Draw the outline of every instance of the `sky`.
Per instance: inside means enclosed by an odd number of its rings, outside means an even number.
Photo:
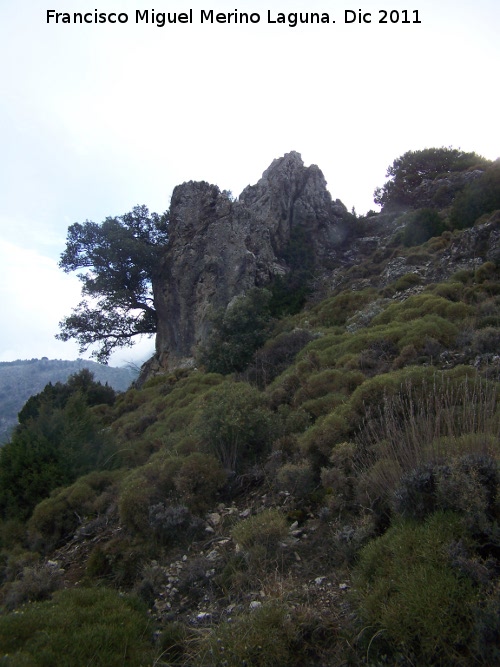
[[[499,106],[500,10],[499,0],[394,0],[388,3],[371,0],[263,0],[239,2],[223,0],[154,0],[0,0],[0,309],[0,362],[41,357],[70,359],[81,356],[76,343],[55,340],[59,322],[80,302],[80,281],[57,268],[69,225],[75,222],[101,222],[108,216],[121,215],[141,203],[158,212],[166,211],[174,185],[190,180],[206,180],[238,195],[247,185],[256,183],[273,159],[295,149],[307,164],[317,164],[324,173],[331,196],[361,214],[375,208],[372,191],[384,183],[387,167],[406,151],[447,145],[494,159],[500,156]],[[48,10],[58,13],[122,14],[128,22],[75,24],[46,19]],[[146,339],[112,357],[111,364],[138,363],[153,353],[154,340]],[[290,13],[327,15],[329,22],[291,25]],[[181,14],[193,11],[193,22],[161,25],[161,12]],[[230,16],[230,23],[200,21],[209,12]],[[234,23],[234,14],[253,14],[252,24]],[[148,20],[136,22],[136,13],[148,9]],[[384,8],[396,22],[381,23]]]

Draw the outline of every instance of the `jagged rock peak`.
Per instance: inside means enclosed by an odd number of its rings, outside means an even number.
[[[248,186],[242,193],[239,199],[248,205],[252,203],[255,197],[264,191],[274,193],[281,190],[291,197],[295,198],[301,194],[307,184],[312,185],[314,190],[322,196],[326,195],[332,200],[326,189],[326,181],[320,169],[315,164],[306,168],[301,156],[297,151],[292,151],[274,160],[271,164],[263,173],[261,178],[256,185]]]
[[[317,165],[305,166],[299,153],[293,151],[272,162],[255,185],[246,187],[235,202],[215,185],[190,181],[176,187],[171,198],[169,243],[154,285],[154,295],[158,321],[156,367],[171,368],[182,365],[194,356],[198,345],[204,342],[210,330],[210,314],[214,309],[227,307],[232,300],[255,286],[266,286],[277,275],[287,273],[286,252],[294,228],[301,227],[312,249],[317,266],[335,256],[335,248],[343,237],[346,209],[338,200],[334,202],[326,187],[326,180]]]

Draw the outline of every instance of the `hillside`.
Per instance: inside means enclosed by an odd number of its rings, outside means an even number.
[[[500,663],[500,449],[500,166],[454,152],[460,167],[423,169],[414,163],[424,154],[426,168],[440,151],[402,155],[389,185],[377,192],[383,211],[358,218],[327,197],[315,209],[312,183],[322,183],[316,170],[309,171],[300,197],[282,198],[287,187],[252,189],[231,218],[259,228],[278,199],[290,214],[265,238],[281,238],[284,244],[255,242],[253,256],[232,275],[206,257],[208,273],[194,292],[179,277],[189,251],[199,257],[198,235],[189,249],[174,240],[175,255],[165,255],[162,275],[173,279],[156,301],[179,318],[164,328],[155,358],[145,366],[139,384],[114,398],[85,375],[58,392],[46,390],[26,408],[11,445],[0,453],[0,539],[2,574],[0,593],[0,657],[9,665],[106,665],[220,667],[400,665],[407,667],[491,666]],[[207,211],[220,237],[230,198],[189,183],[180,202],[186,209]],[[246,284],[243,295],[228,291],[211,316],[203,309],[212,272],[226,285]],[[312,220],[319,234],[305,254],[302,232],[286,235]],[[172,307],[182,284],[194,310]],[[200,209],[193,196],[199,190],[212,193]],[[243,205],[253,197],[260,203],[254,217]],[[161,347],[168,340],[176,342],[171,355]],[[234,240],[234,258],[247,256]],[[328,248],[317,240],[334,237]],[[330,230],[348,230],[341,239]]]
[[[48,383],[65,382],[69,376],[85,368],[91,371],[96,379],[104,384],[107,383],[117,391],[125,391],[137,375],[133,370],[126,368],[116,368],[81,359],[71,361],[65,360],[52,360],[44,359],[19,360],[11,362],[0,362],[0,444],[6,441],[17,422],[17,415],[29,397],[39,393]]]

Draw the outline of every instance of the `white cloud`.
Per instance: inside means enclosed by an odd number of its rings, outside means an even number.
[[[75,344],[58,342],[54,337],[58,330],[58,323],[78,301],[80,290],[79,281],[74,277],[64,275],[55,261],[40,254],[0,239],[0,298],[2,314],[2,326],[0,330],[0,360],[6,361],[21,358],[30,358],[46,356],[53,358],[74,358],[79,355]]]

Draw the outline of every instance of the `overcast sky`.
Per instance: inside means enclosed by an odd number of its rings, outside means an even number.
[[[255,183],[272,160],[293,149],[301,153],[306,164],[315,163],[323,170],[332,196],[362,214],[373,207],[373,188],[384,183],[387,166],[406,151],[435,146],[449,146],[477,152],[493,160],[500,155],[499,109],[500,7],[498,0],[419,0],[407,1],[293,0],[188,2],[125,0],[0,0],[0,134],[1,140],[0,187],[0,361],[39,357],[71,359],[79,356],[76,344],[55,341],[59,321],[80,301],[79,281],[57,269],[69,224],[123,214],[139,203],[159,212],[167,210],[173,186],[187,180],[207,180],[238,195],[246,185]],[[46,22],[49,8],[59,12],[126,12],[128,23],[80,25]],[[193,24],[159,25],[136,21],[136,10],[157,12],[193,12]],[[250,25],[201,23],[201,10],[217,13],[240,12],[259,14],[261,21]],[[292,26],[275,22],[280,12],[325,12],[333,23]],[[114,364],[143,357],[154,348],[151,339],[112,358]],[[379,23],[384,7],[414,21],[417,11],[420,24]],[[372,23],[345,23],[345,11],[362,9]]]

